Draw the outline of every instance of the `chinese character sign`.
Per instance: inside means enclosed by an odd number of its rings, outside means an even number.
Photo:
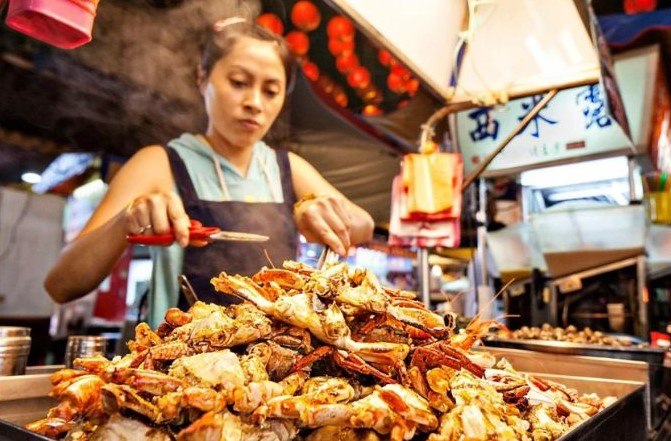
[[[491,116],[490,108],[480,108],[468,113],[468,117],[476,123],[473,129],[469,131],[470,138],[474,142],[480,141],[487,138],[497,140],[498,136],[499,122]]]
[[[548,105],[536,114],[525,128],[522,133],[527,130],[531,129],[530,133],[532,137],[539,138],[541,133],[540,131],[543,124],[547,124],[552,125],[557,124],[557,121],[544,115],[548,110]],[[543,99],[543,95],[534,95],[528,99],[522,100],[520,104],[523,112],[518,118],[519,121],[523,120],[526,115]]]
[[[585,129],[590,129],[595,123],[600,129],[611,125],[612,120],[606,111],[606,105],[601,93],[601,89],[596,85],[591,85],[577,95],[576,100],[576,104],[580,107],[584,117],[585,117]]]
[[[624,153],[631,147],[630,142],[620,127],[608,113],[603,91],[598,84],[561,91],[542,109],[533,117],[527,125],[494,160],[488,167],[487,171],[518,169],[537,164],[554,162],[576,157],[600,154],[613,151]],[[484,160],[533,108],[543,98],[542,94],[511,101],[504,105],[488,108],[481,108],[457,113],[457,139],[463,155],[465,172],[470,173]],[[641,87],[634,84],[628,87]]]

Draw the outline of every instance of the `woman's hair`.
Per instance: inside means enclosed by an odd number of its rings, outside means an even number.
[[[253,22],[234,17],[216,22],[209,33],[201,55],[200,65],[206,78],[208,78],[212,70],[217,62],[228,55],[234,46],[241,37],[247,37],[263,41],[275,42],[277,52],[282,62],[285,71],[287,90],[293,81],[294,71],[294,60],[285,41],[282,37],[267,29]]]

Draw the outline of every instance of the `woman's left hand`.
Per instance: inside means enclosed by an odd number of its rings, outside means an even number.
[[[325,244],[341,256],[346,256],[348,250],[351,243],[350,238],[352,223],[346,207],[346,202],[344,198],[330,195],[324,195],[300,201],[295,207],[294,214],[295,221],[299,230],[309,242],[316,242]]]

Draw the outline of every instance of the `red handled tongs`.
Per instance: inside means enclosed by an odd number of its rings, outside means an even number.
[[[269,240],[268,236],[250,233],[227,231],[223,231],[217,227],[211,227],[203,226],[201,222],[192,219],[189,229],[189,240],[205,241],[209,242],[216,241],[257,242],[264,242]],[[132,244],[160,246],[170,246],[175,240],[175,235],[173,231],[163,234],[148,235],[142,234],[131,234],[127,235],[128,242]]]

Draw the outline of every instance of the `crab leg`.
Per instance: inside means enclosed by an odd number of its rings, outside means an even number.
[[[342,313],[336,304],[332,304],[317,313],[314,305],[317,300],[304,293],[291,296],[283,296],[274,301],[268,299],[254,282],[247,278],[239,276],[231,276],[221,273],[219,277],[210,280],[218,291],[244,299],[252,303],[268,315],[297,327],[307,329],[316,337],[323,342],[357,354],[367,361],[385,364],[391,364],[406,357],[409,351],[408,345],[399,343],[379,342],[370,343],[354,341],[351,337],[351,333]]]

